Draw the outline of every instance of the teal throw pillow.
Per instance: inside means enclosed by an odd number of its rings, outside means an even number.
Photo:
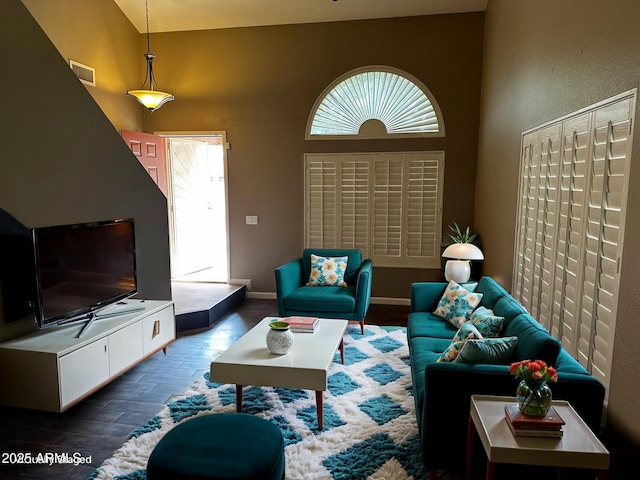
[[[473,339],[467,340],[461,349],[454,362],[459,363],[482,364],[509,364],[518,343],[518,337],[502,337],[500,338],[495,338]]]
[[[498,337],[505,321],[504,317],[496,316],[492,310],[480,305],[471,315],[470,320],[476,327],[482,335],[484,337]]]
[[[450,281],[446,288],[444,293],[439,302],[436,309],[433,313],[438,316],[452,323],[456,328],[460,328],[469,318],[469,316],[479,304],[482,298],[482,293],[470,292],[454,281]]]
[[[347,269],[348,257],[324,257],[311,254],[311,267],[309,280],[307,283],[308,286],[332,286],[347,287],[344,276]]]
[[[453,338],[452,342],[442,355],[438,358],[437,362],[453,362],[459,353],[466,341],[470,339],[481,339],[483,338],[481,334],[471,322],[465,322],[456,333]]]
[[[460,284],[463,288],[470,292],[475,292],[476,289],[478,285],[478,282],[466,282],[468,283],[464,283]]]

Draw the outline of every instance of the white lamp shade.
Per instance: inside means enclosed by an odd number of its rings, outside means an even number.
[[[482,251],[476,246],[470,243],[454,243],[450,245],[443,251],[442,256],[443,258],[447,258],[461,260],[483,260],[484,258]]]

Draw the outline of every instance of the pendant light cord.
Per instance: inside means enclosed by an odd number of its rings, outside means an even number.
[[[148,0],[145,0],[146,21],[147,40],[148,48],[148,53],[150,53],[151,52],[150,47],[150,41],[149,22],[148,2]]]

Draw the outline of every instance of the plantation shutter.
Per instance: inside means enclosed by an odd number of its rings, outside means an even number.
[[[578,336],[578,358],[583,365],[590,363],[593,375],[600,379],[606,377],[610,368],[610,360],[612,352],[619,280],[619,262],[622,256],[623,229],[624,225],[623,210],[626,205],[626,196],[631,149],[631,121],[635,107],[632,98],[627,99],[594,111],[595,120],[594,141],[588,211],[586,217],[585,268],[583,284],[582,319]]]
[[[308,159],[305,171],[306,175],[305,203],[307,207],[305,221],[306,227],[305,244],[320,248],[333,248],[339,246],[338,229],[336,224],[338,203],[337,174],[337,162],[333,155],[319,155]]]
[[[341,248],[355,248],[360,250],[365,258],[370,257],[369,226],[369,169],[369,155],[352,154],[340,157],[340,196],[341,204],[340,227]]]
[[[360,249],[365,257],[372,259],[376,266],[401,266],[438,268],[440,264],[441,212],[444,158],[444,152],[357,154],[309,154],[305,156],[305,244],[308,248],[325,246]]]
[[[608,384],[619,280],[619,264],[621,256],[631,143],[631,125],[635,102],[635,90],[523,134],[513,292],[523,306],[551,332],[575,358],[603,383]]]
[[[444,165],[442,154],[416,154],[408,156],[407,214],[406,218],[407,238],[406,257],[407,261],[421,266],[438,268],[440,264],[440,239],[438,234],[441,224],[441,211],[444,177],[443,171]]]
[[[374,167],[373,214],[373,247],[372,258],[375,264],[384,265],[397,265],[402,255],[402,229],[404,190],[404,163],[401,154],[382,154],[375,157],[373,161]]]

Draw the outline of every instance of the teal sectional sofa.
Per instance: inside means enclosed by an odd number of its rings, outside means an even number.
[[[459,473],[465,465],[468,419],[471,394],[514,396],[519,380],[509,373],[509,362],[525,359],[540,359],[557,368],[559,381],[550,385],[554,398],[568,400],[595,433],[599,432],[605,394],[605,387],[587,372],[511,295],[491,277],[485,276],[479,280],[475,292],[483,295],[479,306],[484,306],[505,319],[500,337],[518,336],[517,344],[509,359],[502,364],[437,362],[441,355],[449,346],[458,329],[447,321],[433,314],[446,288],[448,283],[428,282],[412,284],[411,312],[408,318],[407,330],[416,413],[425,465],[432,473],[436,468]]]

